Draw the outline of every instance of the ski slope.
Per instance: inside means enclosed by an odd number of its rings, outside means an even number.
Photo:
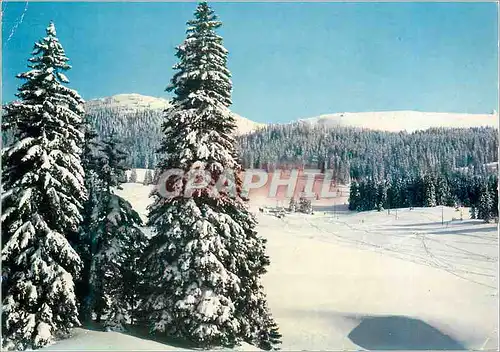
[[[257,208],[264,205],[275,206],[276,200],[261,198],[251,200],[250,208],[257,213],[259,233],[268,240],[267,249],[272,263],[263,281],[271,309],[283,336],[282,350],[387,350],[457,349],[498,350],[498,239],[496,225],[468,219],[468,209],[463,210],[464,220],[452,220],[461,216],[454,208],[422,208],[355,213],[347,211],[345,206],[339,201],[334,213],[332,205],[315,205],[315,215],[289,214],[280,219],[270,214],[260,213]],[[178,347],[124,334],[75,329],[75,337],[46,348],[52,350],[170,350]],[[126,184],[119,193],[130,201],[145,218],[150,187],[139,184]],[[246,345],[239,350],[249,350],[255,347]]]

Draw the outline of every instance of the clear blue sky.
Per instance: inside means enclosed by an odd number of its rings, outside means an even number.
[[[253,120],[263,122],[281,122],[327,113],[351,111],[405,110],[486,113],[498,108],[498,18],[497,5],[493,3],[217,3],[211,3],[225,25],[220,32],[229,51],[229,68],[234,76],[233,111]],[[196,3],[49,3],[30,3],[22,21],[9,39],[15,23],[19,21],[26,3],[3,2],[2,101],[12,100],[19,81],[13,77],[24,70],[34,42],[45,34],[44,29],[50,20],[54,19],[59,37],[74,68],[67,73],[72,85],[86,99],[133,92],[146,95],[169,97],[164,91],[173,72],[171,67],[176,61],[174,48],[185,38],[185,21],[192,17]]]

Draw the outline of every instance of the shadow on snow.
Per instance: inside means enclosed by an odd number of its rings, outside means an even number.
[[[418,319],[410,318],[402,316],[388,316],[372,317],[368,316],[361,319],[361,321],[348,335],[349,339],[358,346],[371,350],[465,350],[466,348],[459,342],[430,325]]]

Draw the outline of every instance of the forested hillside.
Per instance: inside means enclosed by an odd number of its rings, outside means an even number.
[[[286,163],[313,168],[333,170],[336,180],[347,183],[351,179],[357,179],[369,176],[378,179],[401,175],[414,175],[428,171],[444,172],[467,167],[480,172],[484,165],[498,160],[498,129],[491,127],[456,128],[434,128],[411,133],[378,131],[349,127],[334,127],[316,126],[300,123],[278,125],[270,125],[249,134],[240,135],[237,140],[241,150],[242,163],[245,168],[272,168]],[[87,118],[101,138],[111,134],[119,139],[127,156],[127,166],[134,168],[153,168],[159,155],[155,153],[162,135],[161,128],[163,113],[161,109],[139,109],[135,110],[91,104],[87,104],[86,109]],[[4,137],[4,141],[8,144],[9,138]]]
[[[304,167],[333,170],[335,178],[344,183],[367,176],[379,179],[395,176],[405,176],[428,172],[444,172],[467,167],[481,173],[485,164],[498,161],[498,129],[490,127],[452,128],[434,128],[412,132],[392,132],[350,127],[318,125],[295,122],[297,123],[269,125],[261,128],[251,133],[238,136],[237,141],[241,150],[242,165],[246,168],[271,168],[286,164],[300,165]],[[129,95],[124,95],[129,100],[110,103],[104,100],[94,100],[87,102],[85,106],[87,118],[101,139],[109,135],[113,135],[120,140],[123,148],[127,155],[127,166],[133,168],[153,168],[159,155],[155,153],[162,136],[161,126],[163,119],[163,109],[161,104],[168,104],[166,100],[153,99],[145,102],[143,96],[132,104]],[[243,130],[248,131],[252,122],[238,116],[238,123],[243,123]],[[8,145],[10,138],[4,135],[4,143]]]
[[[269,164],[288,163],[302,163],[309,167],[321,169],[332,169],[337,179],[346,182],[350,179],[359,179],[367,176],[380,179],[396,176],[416,175],[426,172],[447,172],[463,167],[470,167],[479,172],[484,168],[484,164],[498,160],[498,130],[490,127],[483,127],[460,129],[435,128],[411,133],[401,132],[397,133],[345,127],[330,128],[310,126],[298,123],[286,125],[273,125],[249,135],[244,135],[239,138],[243,163],[246,167],[263,167]]]
[[[86,112],[88,121],[97,132],[100,138],[109,135],[114,135],[121,143],[122,147],[127,155],[127,166],[134,168],[149,168],[156,164],[157,157],[156,150],[159,146],[160,141],[162,137],[161,126],[163,118],[163,109],[140,109],[135,111],[125,110],[118,108],[91,105],[87,107]]]
[[[343,182],[368,176],[376,178],[385,178],[390,175],[413,174],[430,171],[443,172],[465,167],[473,167],[479,171],[485,164],[497,161],[498,130],[491,127],[457,128],[435,128],[411,133],[403,132],[388,132],[346,127],[335,127],[313,126],[301,123],[271,125],[250,134],[244,134],[237,138],[241,151],[242,162],[245,168],[264,168],[286,163],[301,164],[307,167],[333,170],[336,178]],[[161,137],[162,110],[154,109],[123,112],[117,109],[90,106],[86,112],[99,135],[114,134],[121,140],[128,157],[129,167],[143,168],[152,167],[156,162],[155,152]]]
[[[165,109],[170,106],[168,100],[136,94],[120,94],[115,96],[87,101],[85,107],[87,119],[101,138],[108,135],[113,135],[121,141],[124,149],[128,156],[127,161],[129,167],[136,168],[146,168],[154,166],[159,155],[156,151],[163,136],[161,129]],[[226,109],[224,113],[233,115],[236,123],[236,135],[250,132],[262,125],[236,114]]]

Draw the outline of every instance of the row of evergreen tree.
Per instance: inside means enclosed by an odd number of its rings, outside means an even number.
[[[150,169],[146,169],[145,171],[144,178],[141,183],[144,185],[148,185],[155,184],[158,179],[159,175],[159,169],[155,169],[154,172]],[[130,183],[138,183],[138,178],[137,171],[136,169],[132,169],[129,176],[128,177],[124,176],[126,177],[126,181]]]
[[[432,172],[451,172],[459,168],[472,168],[482,173],[487,164],[498,160],[498,129],[490,127],[458,128],[434,128],[410,133],[377,131],[347,127],[312,126],[305,123],[290,123],[292,124],[270,125],[257,131],[236,138],[240,152],[241,161],[243,168],[272,168],[285,163],[300,164],[310,168],[333,170],[335,179],[346,184],[352,179],[367,177],[378,179],[393,177],[409,172],[413,175]],[[157,160],[165,157],[157,152],[163,138],[162,124],[163,113],[160,109],[126,110],[91,104],[86,112],[86,118],[97,132],[98,138],[102,140],[109,135],[115,135],[122,143],[123,150],[127,154],[126,165],[131,168],[150,168],[157,164]],[[14,141],[10,132],[3,131],[4,142],[8,144]]]
[[[279,125],[270,125],[260,130],[236,138],[239,146],[242,166],[246,168],[272,168],[285,163],[299,164],[309,168],[333,170],[335,179],[347,183],[352,179],[367,177],[382,179],[410,172],[414,175],[431,172],[450,172],[459,168],[469,167],[481,172],[485,165],[498,160],[498,130],[490,127],[464,128],[435,128],[410,133],[377,131],[346,127],[311,126],[303,122]],[[119,137],[127,154],[127,166],[134,168],[147,168],[154,164],[157,157],[156,150],[161,143],[162,135],[161,127],[162,113],[158,110],[144,110],[124,113],[117,109],[94,106],[88,113],[89,119],[100,136],[105,136],[112,132]]]
[[[203,188],[195,191],[190,198],[184,197],[189,175],[177,179],[180,194],[166,198],[153,189],[147,225],[153,230],[150,239],[141,230],[142,220],[130,204],[116,193],[125,178],[126,152],[121,151],[117,139],[109,136],[97,138],[90,121],[84,119],[83,100],[76,91],[67,87],[68,80],[63,72],[70,69],[64,50],[56,35],[54,23],[49,24],[44,38],[37,42],[29,64],[30,70],[17,76],[25,81],[18,89],[18,100],[4,107],[3,129],[10,131],[13,141],[2,153],[2,348],[23,350],[42,347],[67,334],[72,327],[93,321],[99,322],[107,329],[124,329],[129,324],[143,324],[153,333],[180,338],[202,347],[233,346],[244,341],[265,349],[278,348],[281,335],[268,307],[260,279],[270,262],[264,250],[266,242],[256,231],[256,221],[239,192],[235,198],[231,192],[220,192],[217,196]],[[233,118],[227,115],[232,86],[227,68],[227,52],[215,30],[222,25],[205,1],[197,6],[194,20],[188,21],[187,39],[177,49],[178,64],[168,89],[176,94],[171,105],[165,112],[159,174],[173,168],[189,171],[194,167],[209,170],[216,176],[226,169],[241,170],[233,134],[236,127]],[[236,186],[240,193],[242,180],[237,176]]]
[[[243,166],[250,168],[266,168],[288,163],[305,165],[305,167],[333,171],[335,180],[346,183],[352,180],[368,177],[378,180],[404,176],[409,173],[414,176],[424,173],[449,173],[460,168],[468,167],[479,173],[485,172],[486,164],[498,161],[498,129],[490,127],[464,128],[434,128],[410,133],[404,132],[399,133],[344,127],[311,126],[303,122],[283,125],[270,125],[251,134],[240,136],[239,141]]]
[[[114,135],[121,141],[123,150],[127,153],[126,165],[131,168],[153,168],[161,157],[157,152],[163,138],[162,124],[165,113],[160,109],[143,109],[132,111],[125,110],[96,105],[91,105],[86,111],[86,118],[97,133],[99,139],[103,139],[108,135]]]
[[[485,174],[479,175],[465,172],[457,172],[450,174],[426,174],[413,177],[395,178],[389,181],[378,181],[368,178],[352,182],[350,187],[349,204],[349,209],[358,211],[377,210],[414,207],[433,207],[439,205],[461,207],[471,207],[471,218],[484,219],[488,222],[493,219],[498,219],[498,178],[496,174]]]

